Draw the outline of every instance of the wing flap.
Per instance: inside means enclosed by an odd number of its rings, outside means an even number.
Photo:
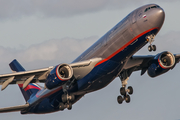
[[[20,111],[29,107],[29,104],[25,104],[25,105],[14,106],[12,107],[0,108],[0,113],[12,112],[19,111]]]

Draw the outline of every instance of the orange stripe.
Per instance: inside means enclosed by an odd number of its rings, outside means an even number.
[[[123,50],[137,39],[147,33],[155,29],[158,29],[159,31],[159,27],[155,27],[155,28],[150,29],[142,33],[135,37],[127,43],[122,47],[112,54],[106,58],[96,64],[95,67],[107,61]]]
[[[61,79],[59,75],[58,74],[58,67],[60,66],[59,64],[56,68],[56,76],[62,81],[68,81],[70,79],[65,80]]]
[[[172,68],[171,67],[167,67],[167,68],[162,66],[158,57],[158,62],[161,68],[166,69]]]
[[[56,68],[56,75],[62,82],[63,80],[59,77],[58,73],[58,70],[59,64]]]

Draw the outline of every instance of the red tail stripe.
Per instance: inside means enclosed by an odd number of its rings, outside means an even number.
[[[34,85],[28,85],[24,90],[26,91],[32,89],[36,89],[40,90],[40,88]],[[23,85],[24,84],[18,84],[20,88],[21,87],[22,89]]]

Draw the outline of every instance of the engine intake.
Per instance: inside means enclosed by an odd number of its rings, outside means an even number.
[[[163,52],[155,56],[155,57],[148,69],[148,75],[151,77],[155,77],[164,73],[170,70],[175,64],[175,58],[173,54],[167,51]]]
[[[56,68],[56,73],[59,79],[63,81],[66,81],[72,78],[73,72],[72,68],[68,65],[66,64],[60,64],[62,65],[58,65]]]
[[[67,64],[60,64],[53,68],[48,76],[46,81],[45,84],[48,89],[52,89],[58,86],[59,86],[63,85],[66,81],[70,80],[73,76],[73,71],[71,67],[72,66],[70,66]]]
[[[173,54],[169,52],[165,52],[161,54],[160,54],[158,58],[158,61],[160,66],[165,69],[172,68],[174,66],[175,62],[175,58]]]

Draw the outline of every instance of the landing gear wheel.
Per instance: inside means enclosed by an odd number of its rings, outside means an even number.
[[[151,50],[156,51],[156,45],[152,45],[152,46],[153,49]]]
[[[151,45],[149,46],[148,47],[149,52],[151,52],[153,50]]]
[[[68,95],[64,94],[62,96],[62,101],[63,103],[67,102],[67,96]]]
[[[151,53],[151,51],[156,51],[156,45],[150,45],[149,44],[148,49]]]
[[[128,92],[131,96],[133,93],[133,89],[130,85],[128,88]]]
[[[65,103],[68,101],[72,101],[70,102],[74,101],[75,97],[73,94],[67,95],[69,94],[63,94],[62,97],[62,102]]]
[[[64,109],[64,104],[62,103],[59,104],[59,109],[63,111]]]
[[[126,95],[124,99],[125,99],[126,103],[129,103],[130,101],[130,96],[128,95]]]
[[[70,98],[71,96],[70,101],[74,101],[75,100],[75,96],[72,94],[70,94]]]
[[[72,108],[72,103],[69,103],[66,105],[68,110],[71,110]]]
[[[121,104],[122,104],[122,103],[124,99],[123,100],[122,96],[118,96],[117,99],[118,103]]]
[[[124,96],[126,95],[126,92],[125,87],[121,87],[120,90],[120,94]]]

